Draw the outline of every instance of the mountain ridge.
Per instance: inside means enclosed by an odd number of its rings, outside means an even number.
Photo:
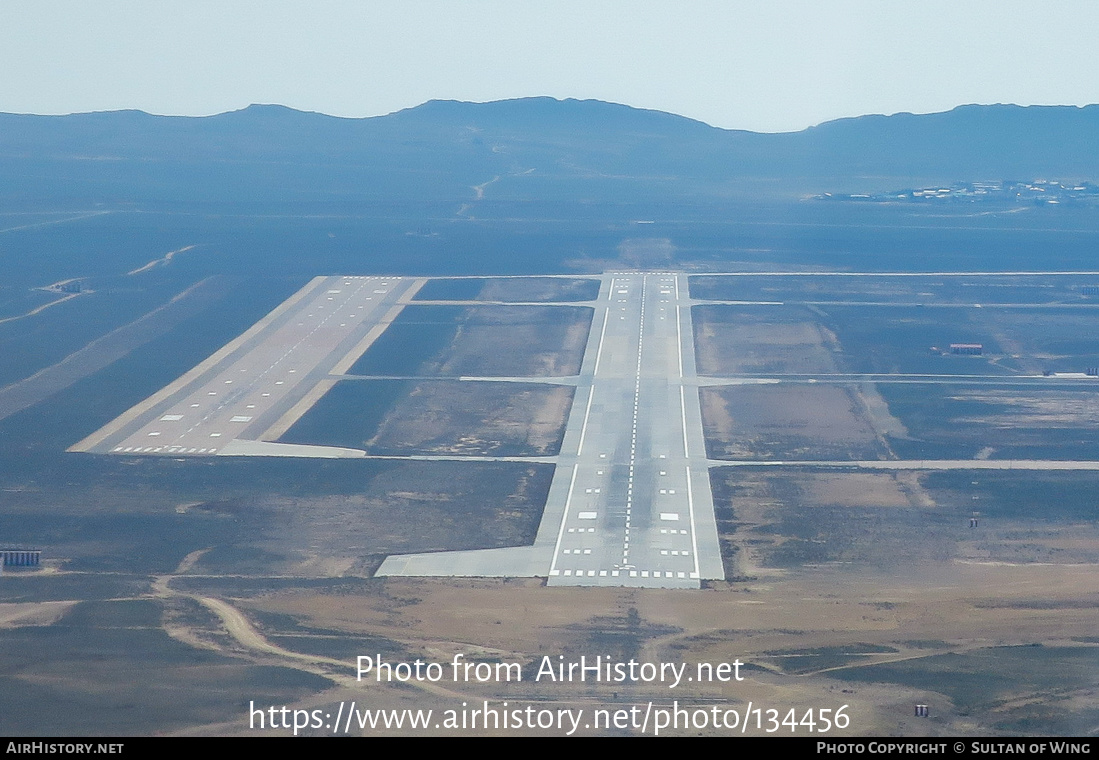
[[[873,114],[833,120],[795,132],[765,133],[718,128],[684,116],[601,101],[536,97],[477,103],[438,99],[382,116],[349,119],[267,103],[209,116],[159,116],[132,109],[54,116],[0,113],[0,199],[64,193],[100,202],[199,199],[223,202],[257,199],[286,201],[383,198],[410,201],[468,198],[469,188],[497,176],[509,179],[493,186],[493,197],[535,200],[642,192],[694,198],[766,186],[766,192],[800,195],[846,187],[876,192],[914,183],[1052,177],[1099,180],[1099,105],[1069,106],[965,105],[932,114]],[[92,171],[89,163],[113,164],[112,171]]]
[[[343,122],[361,122],[404,116],[441,112],[445,109],[498,110],[525,104],[536,105],[551,104],[569,107],[576,105],[602,107],[638,114],[648,114],[701,126],[717,132],[765,135],[787,135],[803,133],[850,122],[899,119],[920,119],[984,111],[1044,112],[1049,111],[1084,114],[1099,113],[1099,103],[1080,106],[1059,104],[1022,105],[1011,103],[974,103],[960,104],[948,110],[922,113],[901,111],[889,114],[869,113],[831,119],[796,130],[769,132],[715,126],[691,117],[657,109],[643,108],[599,99],[555,98],[551,96],[529,96],[491,101],[466,101],[454,99],[431,99],[417,105],[374,116],[352,117],[329,114],[323,112],[298,109],[278,103],[252,103],[244,107],[202,116],[156,114],[135,108],[76,112],[65,114],[40,114],[0,111],[0,117],[23,117],[47,119],[62,119],[129,114],[156,119],[179,120],[210,120],[249,114],[291,114]]]

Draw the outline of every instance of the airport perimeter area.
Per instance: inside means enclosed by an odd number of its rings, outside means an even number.
[[[610,272],[599,277],[595,298],[551,299],[420,298],[427,279],[400,277],[318,277],[209,359],[69,450],[125,456],[262,456],[542,462],[556,465],[536,538],[531,546],[390,556],[377,575],[546,577],[548,584],[697,588],[702,581],[726,578],[714,501],[714,483],[729,485],[742,470],[834,473],[1001,469],[1099,470],[1099,454],[1076,445],[1078,429],[1087,425],[1099,359],[1093,347],[1073,344],[1074,333],[1096,308],[1092,273],[937,273],[894,275],[847,273],[691,274],[668,272]],[[354,368],[410,304],[510,309],[588,309],[590,320],[577,368],[559,373],[436,375],[449,388],[498,385],[571,394],[558,445],[529,451],[382,452],[363,446],[304,443],[288,432],[340,383],[372,380]],[[969,409],[970,429],[958,431],[912,411],[927,403]],[[1020,435],[984,435],[1008,424]],[[1045,437],[1026,436],[1028,425]]]

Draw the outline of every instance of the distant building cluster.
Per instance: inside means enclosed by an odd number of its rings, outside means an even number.
[[[941,202],[945,201],[968,202],[994,201],[1014,203],[1031,203],[1039,205],[1076,204],[1099,204],[1099,185],[1088,182],[1065,182],[1054,180],[1032,180],[1028,181],[995,181],[956,183],[950,185],[901,190],[878,194],[852,194],[824,193],[813,197],[818,200],[858,201],[865,202]]]
[[[976,343],[950,343],[947,350],[942,349],[940,346],[934,345],[930,347],[930,351],[935,354],[946,355],[950,354],[957,355],[982,355],[984,351],[984,344]]]

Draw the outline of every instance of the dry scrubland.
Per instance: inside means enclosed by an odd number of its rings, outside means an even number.
[[[1098,473],[966,470],[873,472],[810,463],[916,458],[1093,458],[1094,385],[1037,378],[1013,386],[1021,375],[1091,366],[1096,324],[1085,297],[1056,281],[1025,289],[1018,281],[943,285],[909,281],[894,292],[881,282],[761,279],[753,282],[695,279],[695,297],[814,301],[782,306],[707,305],[694,307],[699,370],[719,384],[701,388],[707,444],[715,459],[789,463],[714,468],[711,473],[727,579],[698,591],[545,588],[539,580],[382,579],[369,576],[388,553],[521,545],[533,540],[553,465],[504,462],[303,462],[277,467],[261,462],[116,462],[110,475],[53,488],[30,479],[0,495],[9,514],[31,514],[59,538],[46,570],[5,578],[0,613],[0,732],[17,733],[41,725],[40,704],[61,705],[48,732],[247,734],[248,702],[328,709],[349,698],[371,707],[452,709],[484,699],[551,708],[620,709],[647,702],[774,707],[782,712],[849,705],[849,734],[908,735],[1087,734],[1099,721]],[[568,412],[572,388],[546,383],[441,380],[449,372],[557,377],[578,367],[590,313],[579,307],[484,306],[458,312],[438,350],[416,361],[426,378],[346,381],[339,387],[389,388],[388,395],[361,395],[371,412],[348,416],[346,435],[406,452],[551,454]],[[746,681],[724,685],[639,686],[547,683],[402,685],[353,682],[356,655],[448,662],[459,652],[471,660],[522,663],[529,678],[540,656],[606,656],[655,662],[743,662]],[[586,283],[453,280],[425,301],[588,298]],[[987,341],[984,355],[964,358],[931,349],[955,338]],[[975,310],[971,303],[1032,303],[1048,295],[1054,306]],[[865,378],[870,373],[919,373],[918,383]],[[851,300],[898,302],[896,308],[852,306]],[[1076,307],[1061,329],[1053,307]],[[913,718],[915,703],[929,704],[930,718]],[[524,328],[510,332],[503,324],[525,314]]]

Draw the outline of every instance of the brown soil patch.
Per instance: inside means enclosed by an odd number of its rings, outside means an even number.
[[[371,453],[417,453],[515,456],[554,455],[558,452],[574,389],[564,386],[503,382],[482,382],[428,381],[416,384],[410,393],[401,399],[383,421],[377,435],[366,444]]]
[[[732,459],[885,459],[887,452],[865,414],[865,408],[851,389],[836,385],[783,385],[743,385],[702,388],[701,393],[702,413],[708,448],[712,457]]]
[[[729,307],[702,306],[694,308],[692,315],[695,331],[698,372],[703,375],[726,376],[740,374],[830,373],[838,371],[834,356],[839,347],[835,335],[815,321],[814,315],[806,309],[793,307],[756,307],[740,309]]]

